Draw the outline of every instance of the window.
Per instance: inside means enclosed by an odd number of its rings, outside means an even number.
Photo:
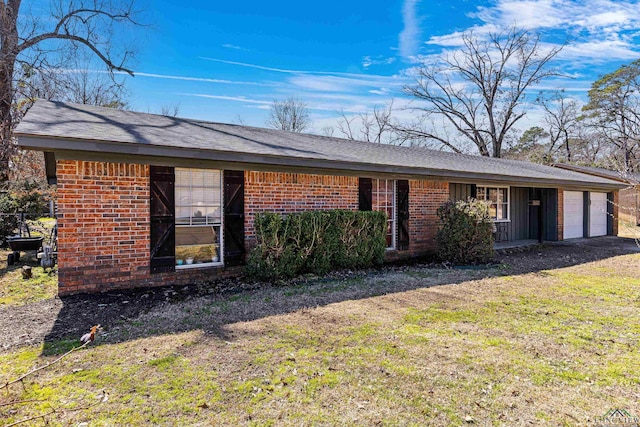
[[[386,235],[387,249],[394,249],[396,240],[396,180],[372,179],[372,210],[385,212],[387,215],[387,231]]]
[[[189,266],[217,265],[222,263],[222,172],[218,170],[208,170],[175,168],[175,195],[176,213],[175,217],[176,259],[176,265],[185,268]]]
[[[509,187],[491,187],[477,186],[477,199],[489,201],[491,202],[490,209],[490,215],[495,222],[505,221],[509,221]]]

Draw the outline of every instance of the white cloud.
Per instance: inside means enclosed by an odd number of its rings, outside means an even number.
[[[371,79],[391,79],[396,76],[381,75],[358,73],[352,73],[331,71],[309,70],[299,70],[264,66],[259,64],[246,63],[215,58],[207,57],[198,57],[201,59],[209,61],[245,67],[286,74],[307,74],[328,75],[349,77],[353,77],[358,79],[362,78]]]
[[[469,28],[475,36],[481,38],[513,26],[540,32],[546,42],[541,44],[543,51],[566,44],[556,59],[556,64],[562,64],[559,68],[569,67],[570,69],[606,63],[628,61],[640,58],[640,49],[638,44],[640,37],[640,2],[636,0],[594,0],[590,1],[572,0],[498,0],[491,6],[482,6],[469,15],[481,22]],[[447,34],[432,37],[425,42],[430,45],[440,47],[443,52],[453,52],[462,45],[462,31],[458,30]],[[417,57],[415,62],[421,62],[425,58]]]
[[[396,57],[385,57],[381,55],[374,57],[367,55],[362,58],[362,67],[366,69],[373,65],[390,65],[396,61]]]
[[[392,91],[388,88],[382,87],[382,88],[371,90],[369,90],[369,93],[376,95],[380,95],[389,96],[391,92]]]
[[[294,85],[301,88],[317,91],[346,92],[359,91],[367,87],[378,89],[382,86],[399,88],[405,84],[411,82],[407,79],[396,76],[390,76],[385,78],[375,77],[371,77],[363,75],[358,78],[349,78],[337,76],[317,75],[305,75],[292,76],[288,81]]]
[[[636,28],[640,18],[640,8],[637,1],[599,0],[584,1],[568,0],[498,0],[493,7],[479,7],[477,12],[471,15],[487,24],[497,25],[501,27],[515,25],[528,29],[536,29],[553,28],[566,29],[570,27],[580,27],[593,31],[610,30],[613,26],[616,30]]]
[[[142,72],[135,72],[135,76],[145,77],[174,80],[191,81],[211,83],[230,84],[242,85],[263,86],[280,86],[276,83],[243,81],[228,80],[207,78],[186,76],[180,76],[159,74]],[[123,72],[115,72],[118,74],[126,74]]]
[[[550,0],[528,1],[501,0],[493,7],[479,7],[477,14],[473,15],[486,23],[492,23],[502,26],[510,26],[515,25],[527,29],[552,28],[562,24],[566,19],[566,10],[567,6],[566,2]]]
[[[613,71],[619,64],[640,58],[640,4],[638,0],[491,0],[491,7],[477,7],[471,16],[476,24],[468,28],[480,39],[514,25],[542,33],[543,42],[539,45],[543,53],[566,42],[554,65],[562,75],[548,79],[531,87],[526,97],[530,101],[541,91],[546,92],[564,88],[569,95],[585,99],[595,75]],[[415,64],[437,61],[443,53],[454,53],[462,44],[462,27],[453,27],[450,33],[428,38],[425,43],[429,45],[427,55],[420,54],[421,33],[420,8],[428,4],[419,0],[403,0],[402,16],[404,27],[398,38],[397,56],[369,55],[359,58],[364,71],[360,73],[305,69],[292,69],[214,58],[201,58],[215,63],[261,70],[264,77],[279,82],[276,91],[263,91],[249,87],[224,95],[188,94],[194,96],[238,103],[255,111],[268,109],[274,99],[296,96],[305,101],[317,120],[337,120],[336,111],[342,110],[349,114],[363,113],[395,97],[398,105],[420,105],[419,101],[408,99],[401,94],[401,87],[414,81],[416,67],[408,67],[391,75],[383,75],[382,69],[376,75],[368,74],[367,70],[377,65],[388,65],[400,58]],[[533,109],[519,126],[524,127],[540,119],[540,114],[533,105]],[[404,118],[411,118],[411,111],[399,109],[397,114]],[[202,82],[223,83],[228,81],[205,78]],[[229,84],[252,85],[257,82],[229,82]],[[230,45],[225,47],[232,49],[240,46]],[[454,82],[462,88],[463,82]],[[278,73],[286,76],[279,76],[268,73]]]
[[[399,35],[399,52],[401,56],[406,58],[415,55],[418,49],[421,34],[420,27],[420,20],[417,13],[417,7],[421,0],[404,0],[402,14],[404,27],[402,31]]]
[[[227,44],[222,44],[221,46],[226,48],[231,49],[243,51],[250,52],[250,49],[243,48],[243,47],[232,44],[226,43]]]
[[[218,95],[199,93],[179,93],[178,95],[225,101],[236,102],[247,104],[251,104],[254,108],[267,109],[272,105],[273,100],[256,99],[243,96],[234,96]],[[314,110],[335,112],[341,109],[343,103],[335,101],[339,98],[337,96],[326,97],[330,102],[324,101],[321,96],[316,99],[312,97],[310,98],[305,97],[304,100],[310,110]],[[357,112],[366,111],[367,101],[361,104],[356,103],[363,100],[354,97],[344,96],[343,99],[347,99],[351,102],[345,110],[351,112]]]
[[[273,101],[267,101],[252,99],[241,96],[227,96],[215,95],[196,93],[181,93],[178,95],[186,96],[190,96],[210,99],[214,99],[227,101],[242,102],[246,103],[255,104],[270,105]]]
[[[631,61],[640,58],[640,51],[632,49],[636,47],[628,43],[618,40],[613,41],[597,40],[589,41],[569,44],[563,48],[559,55],[559,59],[564,60],[580,60],[584,63],[608,62],[614,59],[616,60]]]

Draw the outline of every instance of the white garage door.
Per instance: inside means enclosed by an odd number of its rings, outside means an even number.
[[[590,237],[602,236],[607,235],[607,193],[602,193],[590,192],[590,207],[589,218],[590,222],[589,226],[590,234],[589,232]]]
[[[583,212],[584,201],[582,192],[569,191],[565,191],[563,196],[564,200],[564,210],[563,208],[564,216],[564,239],[577,238],[583,237],[583,226],[584,216]]]

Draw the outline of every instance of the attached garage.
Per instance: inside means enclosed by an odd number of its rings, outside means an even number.
[[[607,235],[607,193],[597,192],[591,192],[590,195],[589,224],[589,236],[592,237],[603,236]]]
[[[563,209],[564,215],[564,239],[576,238],[580,238],[584,237],[584,199],[583,192],[577,191],[564,191],[564,205]],[[606,218],[605,220],[605,235],[606,233]],[[606,202],[606,192],[605,194],[605,200]]]

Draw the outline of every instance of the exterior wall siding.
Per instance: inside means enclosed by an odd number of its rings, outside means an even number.
[[[624,225],[634,227],[640,224],[640,185],[638,186],[631,186],[619,191],[619,220],[622,221]]]
[[[213,268],[198,270],[179,270],[174,273],[150,274],[150,248],[149,167],[145,165],[76,161],[57,161],[58,192],[58,239],[59,295],[87,292],[98,292],[128,288],[204,282],[214,274],[216,278],[234,274],[230,269]]]
[[[510,221],[507,225],[509,230],[508,240],[511,241],[529,239],[530,224],[529,221],[529,188],[521,187],[510,187]]]
[[[450,200],[455,201],[463,200],[467,200],[468,198],[472,197],[472,184],[449,183],[450,193]]]
[[[617,236],[619,232],[620,213],[621,199],[619,190],[615,190],[613,193],[613,203],[612,210],[613,220],[612,235]]]
[[[149,165],[61,160],[57,162],[58,194],[58,231],[59,295],[87,292],[98,292],[128,288],[205,283],[224,277],[238,275],[242,268],[213,267],[198,269],[179,269],[173,273],[150,274],[150,224]],[[254,218],[257,213],[266,211],[288,213],[328,209],[358,210],[358,177],[269,172],[246,171],[244,175],[245,216],[244,220],[245,242],[249,249],[255,242]],[[452,196],[449,183],[420,180],[409,180],[409,249],[405,251],[388,251],[387,261],[430,253],[436,250],[435,238],[439,225],[436,210]],[[562,189],[556,194],[558,237],[562,239]],[[614,192],[616,204],[614,215],[618,214],[617,209],[618,193]],[[618,233],[616,220],[614,232]]]
[[[291,213],[315,210],[328,210],[333,209],[358,210],[358,178],[354,177],[319,175],[292,173],[245,171],[245,240],[248,248],[254,246],[256,237],[254,225],[255,215],[261,212]]]
[[[557,198],[558,198],[557,203],[557,240],[560,241],[564,240],[564,226],[563,228],[564,222],[564,194],[563,189],[558,189]]]
[[[420,180],[409,180],[409,233],[410,237],[409,246],[409,250],[398,252],[394,251],[387,254],[387,259],[390,260],[415,256],[435,252],[437,248],[435,239],[439,224],[439,220],[437,216],[437,209],[450,198],[449,184],[445,182],[435,182]]]

